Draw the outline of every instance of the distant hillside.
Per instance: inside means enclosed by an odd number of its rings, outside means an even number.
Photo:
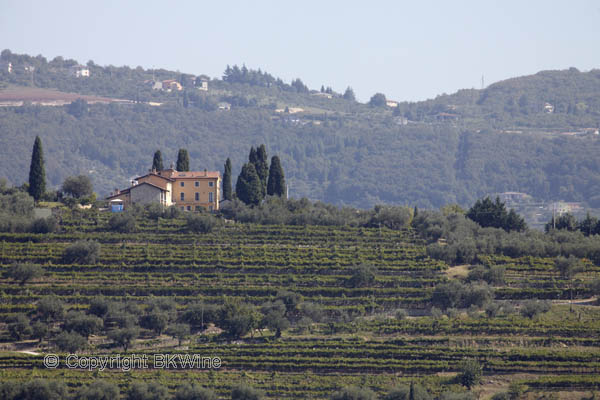
[[[177,149],[184,147],[190,151],[192,167],[222,170],[225,159],[231,157],[237,174],[251,145],[266,143],[270,155],[280,154],[290,187],[290,195],[369,208],[376,203],[400,203],[434,208],[453,201],[465,206],[484,195],[507,191],[525,192],[541,200],[583,201],[600,208],[600,141],[595,133],[600,119],[600,72],[552,71],[496,83],[483,90],[464,90],[420,103],[401,103],[397,108],[371,106],[354,101],[350,92],[343,94],[328,90],[309,90],[299,78],[288,84],[260,70],[229,67],[221,79],[161,70],[121,67],[101,67],[89,62],[90,77],[74,77],[68,70],[78,62],[59,58],[52,60],[2,52],[2,61],[11,60],[13,72],[0,71],[0,84],[54,88],[64,92],[128,100],[135,104],[92,104],[75,112],[69,107],[43,107],[32,105],[0,108],[0,174],[16,185],[26,181],[34,135],[43,137],[49,182],[57,187],[67,175],[89,173],[99,194],[127,185],[130,178],[149,169],[155,149],[161,149],[168,163],[175,160]],[[183,90],[155,90],[152,83],[174,78]],[[207,91],[199,89],[200,78],[207,82]],[[34,66],[33,78],[25,69]],[[163,104],[158,107],[148,106],[148,102]],[[554,107],[549,113],[546,102]]]

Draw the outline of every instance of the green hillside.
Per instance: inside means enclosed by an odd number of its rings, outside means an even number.
[[[154,151],[161,148],[167,162],[174,161],[178,149],[185,146],[190,152],[192,168],[222,170],[226,157],[232,157],[234,175],[239,172],[249,146],[265,143],[270,154],[280,155],[292,196],[369,208],[378,203],[410,204],[430,208],[453,202],[466,206],[484,195],[508,191],[526,192],[541,201],[556,200],[586,202],[589,207],[600,208],[599,159],[600,141],[595,133],[600,119],[600,73],[596,70],[583,73],[576,70],[543,72],[492,84],[484,90],[466,90],[418,103],[401,103],[396,109],[360,104],[347,95],[309,90],[299,78],[288,84],[265,72],[235,67],[226,69],[223,79],[208,79],[208,92],[197,90],[192,75],[139,68],[90,65],[90,78],[75,78],[66,71],[77,62],[58,58],[51,61],[3,51],[1,59],[13,61],[14,73],[0,72],[0,83],[56,89],[66,92],[130,100],[138,104],[91,104],[77,111],[67,106],[43,107],[28,104],[18,107],[0,107],[0,174],[17,186],[26,180],[29,153],[36,134],[42,138],[47,157],[47,173],[51,185],[58,187],[66,176],[84,173],[92,177],[96,191],[103,195],[114,188],[126,186],[131,178],[149,169]],[[152,90],[149,80],[176,79],[183,84],[183,91]],[[230,111],[217,108],[223,101],[231,105]],[[548,114],[543,107],[551,103],[555,110]],[[24,71],[26,64],[36,67],[33,73]],[[153,107],[148,102],[163,104]]]
[[[405,224],[394,230],[383,227],[264,225],[233,223],[216,225],[209,233],[194,233],[185,217],[156,217],[151,208],[130,213],[136,223],[129,233],[117,233],[109,212],[62,210],[58,230],[50,234],[0,233],[0,262],[2,266],[0,318],[0,379],[3,390],[18,387],[32,378],[61,381],[72,393],[103,379],[126,395],[137,382],[154,382],[174,394],[187,382],[196,382],[226,399],[234,386],[244,383],[264,392],[268,399],[328,399],[336,391],[354,384],[382,396],[396,387],[407,387],[413,382],[425,391],[425,399],[444,398],[446,392],[462,393],[465,399],[513,390],[525,395],[561,393],[578,398],[578,393],[598,390],[600,368],[598,307],[590,297],[599,283],[600,268],[587,260],[570,280],[558,272],[553,257],[514,257],[479,253],[480,267],[454,266],[429,258],[421,224],[442,215],[422,215],[414,228]],[[94,371],[65,368],[66,348],[61,335],[68,330],[90,334],[75,352],[80,355],[195,354],[220,358],[222,365],[219,369],[133,369],[125,373],[116,368]],[[456,378],[465,359],[476,360],[483,370],[483,380],[469,392]],[[584,240],[570,246],[568,238],[577,239],[577,234],[562,233],[562,239],[540,234],[567,254],[581,252]],[[15,272],[14,265],[39,265],[38,273],[27,278]],[[57,369],[43,367],[44,354],[57,353],[62,361]],[[125,349],[117,333],[130,330],[135,334]],[[173,327],[188,326],[179,339]],[[449,214],[447,221],[454,224],[463,217]],[[87,250],[74,250],[83,238]],[[597,249],[598,236],[588,238]],[[48,330],[37,340],[41,325]],[[569,298],[576,299],[570,313]]]

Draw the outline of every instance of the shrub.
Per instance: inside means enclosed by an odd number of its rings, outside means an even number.
[[[233,400],[259,400],[263,398],[263,393],[260,391],[249,386],[245,384],[241,384],[236,386],[232,389],[231,398]]]
[[[311,302],[302,302],[299,306],[300,312],[304,317],[308,318],[312,321],[319,322],[323,321],[325,315],[322,307],[318,304]]]
[[[95,264],[100,253],[100,244],[97,242],[89,240],[81,240],[69,245],[65,250],[63,257],[63,262],[71,264]]]
[[[118,386],[113,383],[100,380],[97,380],[81,388],[77,391],[76,398],[79,400],[112,400],[120,398],[120,391]]]
[[[108,333],[108,337],[112,340],[118,345],[123,347],[125,352],[139,335],[139,329],[136,327],[128,327],[120,329],[116,329]]]
[[[196,303],[188,306],[186,310],[181,314],[180,321],[185,322],[196,328],[202,328],[208,323],[215,323],[219,320],[220,310],[218,306],[211,304]]]
[[[6,273],[7,276],[15,281],[19,282],[20,285],[23,285],[27,282],[42,276],[44,271],[41,266],[35,264],[27,263],[15,263],[10,267]]]
[[[108,312],[111,304],[108,300],[103,297],[96,297],[91,300],[88,312],[93,315],[103,318]]]
[[[189,215],[187,219],[186,225],[188,230],[192,232],[199,233],[208,233],[212,231],[218,224],[218,219],[211,215]]]
[[[198,385],[198,384],[193,383],[191,384],[186,384],[179,386],[174,396],[174,400],[217,400],[216,394],[211,390]]]
[[[432,295],[432,299],[431,301],[434,306],[443,309],[451,308],[455,308],[461,305],[461,300],[463,295],[464,289],[464,285],[457,281],[449,281],[449,282],[436,285],[436,286]]]
[[[528,300],[521,304],[520,312],[522,316],[529,318],[533,318],[540,314],[544,313],[550,310],[551,306],[550,301]]]
[[[8,324],[8,330],[12,338],[16,340],[22,340],[30,336],[33,332],[30,323],[29,319],[26,315],[22,314],[17,314],[14,318],[13,322]]]
[[[64,306],[62,301],[55,295],[51,295],[42,298],[38,301],[37,308],[37,312],[41,319],[45,321],[51,321],[56,320],[62,318],[64,311]]]
[[[50,233],[58,231],[58,223],[54,217],[51,216],[46,218],[38,218],[33,221],[29,230],[33,233]]]
[[[437,320],[442,318],[443,314],[441,310],[440,309],[436,307],[432,307],[430,310],[430,313],[433,319]]]
[[[58,349],[65,352],[74,353],[79,350],[83,348],[87,345],[87,341],[84,337],[77,333],[73,332],[66,332],[64,331],[55,337],[55,344]]]
[[[140,318],[140,326],[147,329],[152,330],[158,335],[161,335],[168,323],[169,319],[168,314],[164,312],[157,310],[145,315]]]
[[[190,327],[188,324],[182,323],[176,323],[178,324],[173,324],[168,327],[167,332],[170,335],[178,339],[178,345],[181,346],[183,340],[190,335]]]
[[[20,389],[16,389],[17,394],[13,399],[34,400],[61,400],[68,398],[65,384],[61,382],[43,379],[36,379],[22,385]]]
[[[166,400],[171,399],[167,388],[160,384],[155,382],[146,383],[144,382],[134,382],[130,387],[126,396],[126,400]]]
[[[254,306],[237,301],[239,300],[226,299],[225,303],[221,309],[221,313],[219,321],[220,325],[219,326],[226,331],[229,336],[238,338],[243,336],[252,330],[256,328],[260,319],[260,314],[255,310]]]
[[[400,386],[393,389],[387,395],[383,397],[383,400],[429,400],[433,398],[422,386],[411,383],[411,386]]]
[[[349,386],[351,387],[346,387],[337,392],[332,395],[331,400],[376,400],[377,398],[374,392],[369,389],[366,389],[353,386]]]
[[[352,270],[352,275],[348,278],[347,282],[348,286],[356,288],[359,287],[364,287],[373,284],[375,281],[377,270],[374,266],[365,264],[361,264]]]
[[[47,335],[49,331],[49,329],[48,325],[40,321],[37,321],[32,324],[32,338],[37,339],[41,342]]]
[[[395,313],[395,318],[398,320],[403,320],[407,318],[408,316],[408,312],[404,309],[397,309]]]
[[[133,215],[126,213],[117,213],[112,215],[108,222],[108,226],[109,230],[116,232],[127,233],[136,231],[136,221]]]
[[[505,285],[505,268],[501,266],[495,266],[489,267],[481,266],[477,266],[470,270],[466,280],[470,282],[479,281],[484,281],[492,285]]]
[[[482,373],[482,368],[478,361],[474,359],[467,359],[462,361],[459,365],[459,374],[457,375],[457,379],[460,384],[466,387],[470,390],[473,386],[477,385],[480,381]]]
[[[63,328],[68,331],[76,332],[87,338],[89,335],[100,332],[103,326],[103,322],[101,318],[93,315],[87,315],[82,312],[76,311],[72,311],[67,314]]]

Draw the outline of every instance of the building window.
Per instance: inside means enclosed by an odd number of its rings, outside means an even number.
[[[211,204],[209,207],[209,211],[213,211],[213,207]]]
[[[196,211],[201,211],[202,207],[200,206],[196,206],[195,210],[196,208]]]
[[[209,202],[213,202],[213,192],[209,192]]]
[[[180,200],[183,201],[185,200],[185,193],[181,192],[183,193],[180,193]]]
[[[191,206],[187,206],[187,211],[191,211]]]
[[[182,181],[180,183],[181,188],[182,187],[184,187],[184,183],[186,182]]]
[[[185,207],[183,206],[181,206],[181,210],[184,211],[185,209]]]
[[[214,186],[214,182],[212,181],[209,182],[209,187],[213,187]]]
[[[199,187],[199,181],[195,181],[195,187]]]
[[[199,192],[196,192],[195,195],[195,201],[199,201],[200,197]]]

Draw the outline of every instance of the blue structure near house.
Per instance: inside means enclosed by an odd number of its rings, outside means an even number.
[[[123,201],[119,199],[117,199],[110,202],[110,206],[111,212],[122,212],[123,210]]]

